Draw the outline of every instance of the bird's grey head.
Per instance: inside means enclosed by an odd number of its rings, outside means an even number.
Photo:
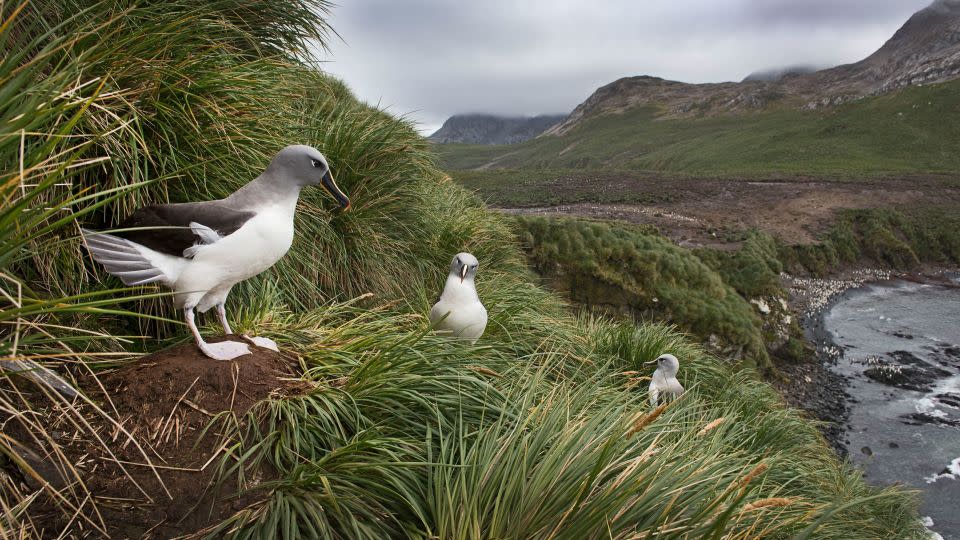
[[[473,280],[477,272],[479,263],[475,256],[469,253],[464,252],[456,255],[453,259],[450,266],[450,276],[455,276],[459,278],[462,283],[466,279]]]
[[[678,372],[679,368],[679,361],[673,354],[662,354],[656,360],[658,370],[659,369],[667,375],[671,375],[675,376]]]
[[[317,149],[304,145],[292,145],[284,148],[272,159],[265,172],[265,176],[273,182],[298,189],[306,186],[321,185],[330,195],[334,197],[344,210],[350,208],[350,200],[339,188],[335,182],[327,160]]]

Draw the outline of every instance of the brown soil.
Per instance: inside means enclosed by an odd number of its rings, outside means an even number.
[[[624,193],[642,200],[645,195],[670,202],[650,204],[616,204],[582,203],[548,207],[502,209],[508,213],[530,215],[567,215],[653,225],[681,246],[734,249],[739,245],[731,240],[737,233],[754,228],[768,232],[790,244],[809,243],[832,222],[838,210],[868,208],[960,204],[960,186],[936,177],[892,178],[853,182],[805,179],[748,181],[739,179],[634,177],[617,178],[605,175],[596,182],[595,190],[600,193]]]
[[[73,463],[90,491],[112,538],[167,538],[200,529],[225,518],[254,499],[256,494],[217,500],[209,488],[225,446],[237,441],[223,439],[218,428],[203,432],[217,414],[228,410],[241,420],[253,404],[268,397],[299,394],[309,389],[309,384],[294,377],[295,362],[273,351],[251,346],[253,353],[228,362],[212,360],[202,355],[193,343],[185,343],[148,356],[111,372],[98,374],[99,384],[92,376],[81,384],[85,393],[105,411],[120,422],[132,439],[94,412],[89,405],[81,405],[85,417],[123,465],[119,464],[96,440],[83,430],[61,442],[68,459]],[[253,479],[269,477],[270,471],[253,471]],[[236,483],[228,483],[225,489],[236,491]],[[59,516],[52,516],[52,524],[59,522]]]

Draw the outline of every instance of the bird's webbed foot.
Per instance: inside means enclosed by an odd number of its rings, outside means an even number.
[[[279,352],[278,344],[273,340],[269,338],[256,336],[249,336],[245,334],[242,337],[249,342],[257,346]]]
[[[229,341],[214,343],[200,343],[199,345],[202,352],[207,356],[215,360],[228,361],[244,355],[252,354],[252,352],[247,344],[239,342]]]

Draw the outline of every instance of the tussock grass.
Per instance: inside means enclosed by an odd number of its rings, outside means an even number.
[[[779,246],[778,255],[786,268],[794,272],[803,272],[821,276],[844,266],[864,261],[883,267],[904,270],[913,269],[924,263],[955,265],[960,261],[960,220],[954,207],[930,207],[919,209],[880,209],[844,210],[836,221],[817,243],[808,245]]]
[[[0,69],[0,196],[0,271],[4,275],[0,337],[4,360],[38,360],[62,374],[87,380],[106,359],[117,364],[183,336],[163,298],[152,287],[121,291],[80,250],[76,226],[111,227],[137,204],[223,196],[259,172],[272,152],[293,141],[322,148],[356,209],[340,215],[320,192],[304,194],[294,248],[277,269],[238,288],[231,299],[241,329],[256,328],[299,357],[305,393],[262,401],[240,419],[221,414],[208,429],[227,444],[210,493],[229,498],[246,492],[253,502],[197,534],[238,538],[491,538],[785,537],[806,531],[824,538],[873,538],[895,531],[918,536],[914,499],[903,491],[873,489],[834,458],[812,426],[787,409],[767,386],[706,353],[669,327],[571,316],[558,298],[532,283],[510,226],[437,171],[426,145],[409,124],[355,101],[342,84],[312,69],[303,43],[332,35],[323,18],[327,3],[178,0],[145,4],[60,0],[19,6],[3,4],[0,42],[5,53]],[[72,405],[4,370],[0,390],[0,538],[105,533],[112,525],[96,518],[98,501],[82,487],[86,468],[59,460],[56,426],[78,420]],[[483,262],[478,287],[491,316],[486,335],[474,346],[431,334],[424,314],[440,288],[450,254],[469,249]],[[625,372],[647,373],[646,362],[664,351],[682,358],[681,381],[690,391],[653,417],[642,387],[631,386]],[[40,464],[70,473],[68,485],[44,484],[50,472],[22,458],[25,448],[42,448]],[[33,436],[15,440],[6,433],[16,423]],[[127,335],[161,335],[161,340],[122,340]],[[51,530],[50,507],[66,519]],[[91,429],[77,424],[78,436],[92,436]]]
[[[779,290],[776,273],[773,283],[764,284],[747,275],[741,280],[725,280],[726,275],[714,271],[713,267],[735,267],[737,277],[750,268],[739,263],[751,254],[747,254],[736,259],[718,253],[715,264],[705,265],[702,259],[654,232],[626,225],[572,219],[534,218],[523,217],[516,220],[517,230],[531,265],[549,285],[566,292],[575,302],[612,313],[625,313],[641,320],[668,320],[706,341],[712,335],[732,354],[754,365],[766,366],[769,362],[760,329],[761,323],[753,308],[728,283],[750,286],[751,290],[759,288]],[[764,275],[759,269],[754,274]]]

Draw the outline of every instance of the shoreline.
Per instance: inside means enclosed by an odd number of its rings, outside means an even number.
[[[849,429],[850,403],[856,403],[855,399],[848,391],[849,379],[829,368],[842,356],[842,350],[825,327],[824,318],[833,306],[858,290],[869,285],[898,281],[960,288],[948,275],[957,273],[959,269],[932,266],[909,272],[869,269],[848,270],[830,278],[804,278],[782,274],[782,281],[789,292],[791,310],[799,319],[807,345],[814,347],[809,360],[795,363],[777,363],[782,379],[773,383],[786,402],[808,414],[820,423],[819,430],[840,458],[844,459],[848,456],[846,435]]]

